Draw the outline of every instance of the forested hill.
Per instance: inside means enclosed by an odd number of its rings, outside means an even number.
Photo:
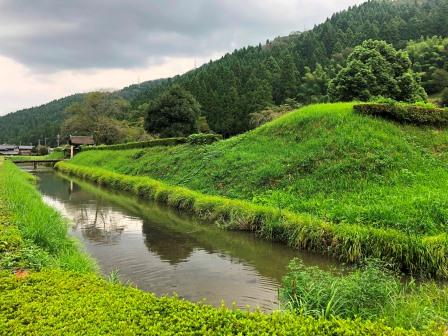
[[[429,0],[427,1],[370,1],[334,15],[322,24],[309,31],[270,41],[263,45],[241,49],[201,68],[176,79],[194,94],[201,104],[211,128],[220,133],[227,135],[243,132],[248,129],[248,115],[270,103],[280,104],[287,98],[295,98],[304,103],[318,102],[326,100],[328,82],[334,75],[352,48],[368,39],[376,39],[385,40],[398,48],[405,48],[408,41],[433,36],[448,36],[448,0]]]
[[[347,56],[355,46],[367,39],[386,40],[398,48],[405,48],[411,40],[435,36],[448,37],[448,0],[373,0],[333,15],[323,23],[306,32],[292,34],[286,37],[280,37],[260,45],[243,48],[187,73],[142,89],[137,89],[129,98],[135,110],[142,104],[154,98],[175,82],[189,90],[195,96],[202,106],[202,112],[213,130],[227,136],[243,132],[249,128],[249,114],[264,108],[270,104],[280,104],[290,97],[304,104],[314,102],[326,101],[329,81],[345,62]],[[45,111],[47,104],[42,107],[19,112],[30,117],[15,117],[15,114],[0,118],[0,142],[36,141],[34,137],[28,136],[32,119],[36,128],[35,134],[53,136],[60,125],[62,112],[59,108],[56,119]],[[53,126],[39,127],[45,125],[47,119]],[[437,67],[448,67],[448,60],[445,65],[437,65]],[[448,54],[445,50],[444,58],[448,59]],[[30,115],[35,113],[39,119]]]
[[[31,143],[36,145],[40,138],[43,144],[44,138],[48,139],[47,144],[56,145],[56,140],[57,136],[60,132],[62,122],[67,117],[64,111],[67,107],[73,103],[82,101],[85,94],[75,94],[70,96],[55,100],[40,106],[25,109],[0,117],[0,143],[22,144],[27,145]],[[165,82],[165,78],[159,80],[149,81],[134,85],[129,86],[113,93],[113,95],[132,101],[145,92]]]
[[[0,144],[4,143],[28,145],[30,144],[37,145],[39,138],[44,144],[44,138],[54,138],[48,143],[55,144],[57,134],[59,134],[61,125],[65,117],[63,112],[70,104],[82,101],[84,94],[75,94],[70,96],[55,100],[46,104],[36,107],[25,109],[0,117]]]

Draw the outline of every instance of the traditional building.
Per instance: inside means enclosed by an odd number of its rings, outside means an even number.
[[[94,145],[95,143],[93,137],[94,136],[71,136],[71,134],[69,140],[69,144],[71,147],[70,154],[70,158],[74,158],[73,157],[81,148],[81,146],[85,146]]]
[[[33,155],[32,154],[32,152],[34,147],[32,146],[18,146],[18,150],[20,155],[27,156]]]
[[[4,145],[0,145],[0,155],[19,155],[19,151],[17,146],[13,145],[3,144]]]

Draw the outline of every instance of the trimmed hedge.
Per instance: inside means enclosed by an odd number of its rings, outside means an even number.
[[[373,103],[367,103],[365,104],[359,104],[354,106],[355,111],[362,114],[381,117],[397,121],[401,123],[407,123],[419,125],[429,125],[443,127],[448,125],[448,109],[424,107],[416,105],[412,105],[400,103],[393,104]]]
[[[194,145],[205,145],[214,143],[223,139],[222,135],[216,134],[191,134],[187,139],[187,143]]]
[[[147,177],[137,177],[118,174],[102,169],[85,167],[66,162],[59,162],[56,166],[60,171],[76,175],[102,185],[136,194],[141,197],[163,203],[173,208],[189,212],[203,219],[214,222],[222,227],[238,230],[254,231],[263,238],[286,243],[293,247],[334,256],[345,262],[358,262],[367,257],[375,257],[396,265],[404,272],[414,274],[444,278],[448,278],[448,235],[426,236],[409,235],[393,229],[382,229],[365,226],[345,224],[334,225],[305,214],[297,214],[266,206],[256,205],[249,202],[205,195],[185,188],[171,186]]]
[[[142,142],[134,142],[122,144],[110,145],[105,145],[81,147],[83,151],[96,150],[120,150],[135,149],[152,147],[163,146],[175,146],[181,144],[187,143],[187,138],[180,137],[178,138],[170,138],[158,139]]]
[[[260,312],[251,313],[223,308],[218,309],[201,304],[196,304],[176,298],[157,298],[152,294],[143,292],[137,289],[107,282],[94,275],[81,275],[68,272],[47,271],[39,273],[34,273],[20,280],[13,275],[2,272],[0,276],[0,334],[9,335],[26,335],[30,334],[49,335],[207,335],[311,335],[319,336],[334,335],[395,335],[443,335],[443,326],[436,326],[425,331],[407,330],[399,328],[393,329],[380,322],[363,321],[359,319],[353,320],[345,320],[337,318],[321,319],[278,312],[271,314],[264,314]]]

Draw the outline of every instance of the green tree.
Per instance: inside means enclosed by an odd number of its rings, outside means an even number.
[[[302,83],[299,89],[298,100],[303,103],[308,104],[312,103],[325,102],[327,99],[327,95],[329,80],[327,72],[320,64],[317,64],[316,69],[313,71],[308,67],[305,68],[305,74],[302,78]]]
[[[414,66],[414,70],[420,74],[422,79],[422,85],[429,94],[433,94],[441,92],[444,88],[448,86],[448,38],[444,38],[435,36],[433,37],[409,42],[406,49]]]
[[[448,87],[448,72],[444,69],[436,69],[433,73],[430,81],[430,85],[432,90],[432,92],[441,92],[444,88]]]
[[[441,96],[441,105],[444,107],[448,107],[448,87],[447,87],[442,91]]]
[[[129,103],[123,99],[113,97],[110,93],[98,92],[88,93],[84,98],[83,101],[75,103],[66,108],[65,112],[68,116],[62,125],[61,130],[63,137],[67,137],[70,135],[93,135],[94,139],[97,144],[111,144],[123,141],[126,133],[127,123],[117,120],[119,118],[124,118],[127,114],[129,107]]]
[[[149,107],[145,121],[145,129],[148,133],[158,135],[162,137],[169,137],[186,136],[198,131],[198,119],[200,115],[200,105],[190,92],[177,85],[175,85],[162,95],[154,102]]]
[[[335,78],[330,82],[329,93],[333,101],[342,101],[361,100],[365,101],[377,96],[381,96],[390,98],[401,101],[415,102],[421,100],[426,100],[427,97],[425,92],[411,68],[411,62],[406,52],[398,51],[391,45],[383,41],[367,40],[353,50],[348,59],[346,67],[342,68]]]
[[[299,73],[293,59],[293,57],[288,51],[282,55],[281,66],[281,70],[279,76],[275,79],[278,81],[274,83],[274,90],[273,94],[275,103],[280,104],[284,102],[288,98],[295,98],[298,92],[299,84]]]

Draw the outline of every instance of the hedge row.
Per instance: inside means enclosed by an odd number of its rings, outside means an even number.
[[[345,262],[358,262],[367,257],[375,257],[396,265],[407,273],[443,278],[448,278],[448,234],[429,237],[410,235],[391,229],[382,229],[365,226],[344,224],[334,225],[304,214],[297,214],[270,207],[258,205],[249,202],[205,195],[185,188],[171,186],[147,177],[136,177],[113,173],[103,169],[86,167],[60,161],[56,167],[63,172],[76,175],[102,185],[136,194],[140,197],[167,204],[171,207],[192,213],[200,218],[216,223],[222,227],[238,230],[254,231],[263,238],[283,242],[297,248],[334,256]]]
[[[401,123],[407,123],[419,125],[429,125],[443,127],[448,125],[448,109],[434,108],[398,103],[393,104],[369,103],[356,105],[354,106],[354,110],[360,113],[367,115],[377,116],[397,121]]]
[[[0,271],[0,334],[9,335],[126,335],[309,335],[321,336],[332,335],[395,335],[443,335],[442,326],[419,332],[415,330],[393,329],[380,322],[331,318],[327,320],[278,312],[271,314],[253,313],[229,310],[225,308],[218,309],[201,304],[196,304],[176,298],[158,298],[151,294],[133,288],[107,282],[94,275],[82,275],[57,271],[48,271],[33,274],[21,279]]]
[[[170,138],[158,139],[142,142],[134,142],[122,144],[110,145],[88,146],[82,148],[83,151],[92,150],[120,150],[135,149],[152,147],[163,146],[175,146],[181,144],[187,143],[187,138],[179,137],[177,138]]]
[[[216,134],[192,134],[187,138],[187,142],[190,144],[195,145],[205,145],[214,143],[223,139],[222,135]]]

